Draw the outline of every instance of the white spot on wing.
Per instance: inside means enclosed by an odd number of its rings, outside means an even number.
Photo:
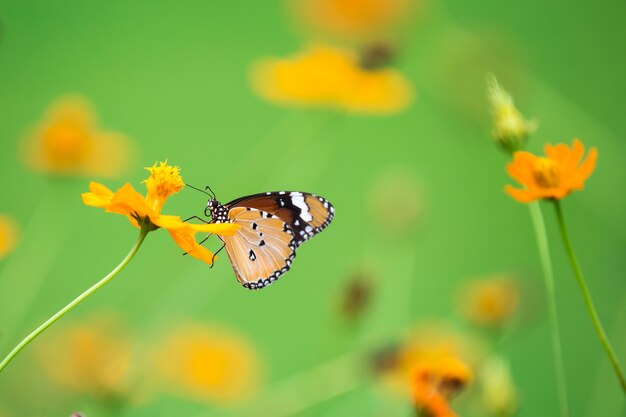
[[[300,192],[294,192],[290,194],[292,201],[293,205],[297,207],[301,210],[300,217],[305,221],[309,222],[313,220],[312,216],[309,211],[308,206],[305,202],[304,197]]]

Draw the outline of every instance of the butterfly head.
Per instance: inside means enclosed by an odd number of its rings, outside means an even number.
[[[205,210],[205,216],[212,218],[212,222],[219,223],[228,222],[228,208],[222,205],[219,201],[214,198],[210,198],[207,203]]]
[[[221,205],[216,199],[212,197],[208,200],[207,205],[205,209],[205,216],[213,216],[213,214],[217,208]]]

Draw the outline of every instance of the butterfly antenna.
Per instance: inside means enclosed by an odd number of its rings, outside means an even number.
[[[211,192],[213,199],[216,199],[216,195],[212,189],[207,185],[205,188],[205,190],[209,190]]]
[[[186,186],[203,193],[208,195],[213,198],[214,198],[214,194],[213,196],[210,194],[205,190],[200,189],[189,184],[187,184],[185,183]]]

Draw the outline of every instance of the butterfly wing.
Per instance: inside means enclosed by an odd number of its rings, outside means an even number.
[[[293,230],[283,220],[267,211],[246,207],[234,207],[229,210],[228,215],[231,222],[242,226],[234,236],[225,236],[221,237],[238,280],[245,287],[251,289],[260,289],[270,284],[276,280],[283,274],[288,271],[294,258],[297,245]]]
[[[330,224],[334,217],[334,208],[329,201],[319,196],[310,193],[281,191],[279,192],[270,192],[248,196],[230,202],[226,206],[232,209],[236,207],[248,207],[267,212],[279,218],[287,224],[294,233],[296,246],[302,243],[320,232]]]

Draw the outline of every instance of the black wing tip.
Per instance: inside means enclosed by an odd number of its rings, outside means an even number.
[[[328,215],[324,222],[318,227],[314,227],[310,226],[312,230],[307,231],[306,227],[301,230],[299,234],[293,234],[296,238],[296,247],[298,247],[308,240],[317,235],[327,228],[333,220],[335,215],[335,210],[333,205],[327,200],[320,196],[310,194],[323,203],[325,208],[328,210]]]

